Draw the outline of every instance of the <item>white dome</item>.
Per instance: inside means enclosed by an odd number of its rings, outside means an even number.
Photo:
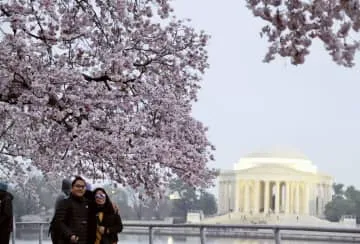
[[[302,153],[294,149],[290,148],[284,148],[276,147],[269,150],[254,152],[249,154],[244,157],[247,158],[278,158],[295,159],[299,159],[308,160],[308,158]]]
[[[305,155],[298,151],[293,149],[277,148],[272,148],[274,149],[251,153],[242,158],[241,158],[239,162],[235,164],[235,170],[242,170],[251,168],[256,167],[260,167],[263,165],[267,165],[271,164],[275,165],[279,165],[283,167],[286,167],[305,172],[310,172],[315,173],[317,172],[317,168]]]

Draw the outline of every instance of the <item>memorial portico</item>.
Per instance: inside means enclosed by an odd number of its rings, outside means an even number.
[[[304,156],[298,153],[285,151],[254,153],[243,158],[235,165],[234,170],[222,172],[219,179],[219,213],[234,212],[239,212],[252,214],[263,213],[265,214],[274,213],[321,216],[327,202],[331,201],[333,177],[318,172],[317,167],[309,160]]]

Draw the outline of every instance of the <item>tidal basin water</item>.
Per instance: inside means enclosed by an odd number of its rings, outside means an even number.
[[[210,237],[206,239],[206,244],[274,244],[274,240],[260,240],[250,239],[244,240],[232,238],[214,238]],[[174,237],[170,236],[154,236],[154,244],[195,244],[200,243],[200,239],[197,237],[188,237],[182,236],[184,237],[178,236]],[[148,243],[147,236],[139,235],[121,235],[118,244],[144,244]],[[281,244],[328,244],[328,242],[320,242],[298,241],[282,241]],[[16,240],[16,244],[37,244],[40,242],[37,240]],[[47,240],[43,240],[42,244],[51,244],[51,241]],[[339,242],[340,243],[330,242],[333,244],[344,244]]]

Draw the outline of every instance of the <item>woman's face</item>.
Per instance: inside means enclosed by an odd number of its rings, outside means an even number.
[[[105,204],[106,200],[106,195],[102,190],[98,190],[97,192],[96,190],[95,197],[96,204],[101,205]]]

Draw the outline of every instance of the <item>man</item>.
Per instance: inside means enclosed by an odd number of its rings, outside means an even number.
[[[61,188],[61,192],[56,199],[55,204],[55,210],[59,205],[59,204],[63,199],[68,198],[71,192],[71,181],[68,179],[63,179]]]
[[[12,204],[13,196],[8,192],[7,191],[8,186],[5,182],[0,182],[0,242],[1,244],[5,244],[9,243],[10,239],[10,233],[12,232],[13,216],[13,209]]]
[[[77,175],[71,184],[71,192],[69,197],[60,201],[59,205],[55,213],[55,226],[58,238],[59,236],[58,244],[69,244],[73,243],[82,244],[92,244],[95,242],[96,228],[96,217],[94,213],[94,205],[85,196],[86,187],[86,183],[84,179]]]
[[[71,190],[71,181],[67,179],[65,179],[62,181],[61,192],[56,199],[55,204],[55,210],[58,208],[61,201],[69,197]],[[54,216],[50,224],[49,233],[51,235],[51,239],[53,244],[57,244],[59,242],[57,242],[59,237],[56,235],[57,233],[55,229],[55,216]]]

